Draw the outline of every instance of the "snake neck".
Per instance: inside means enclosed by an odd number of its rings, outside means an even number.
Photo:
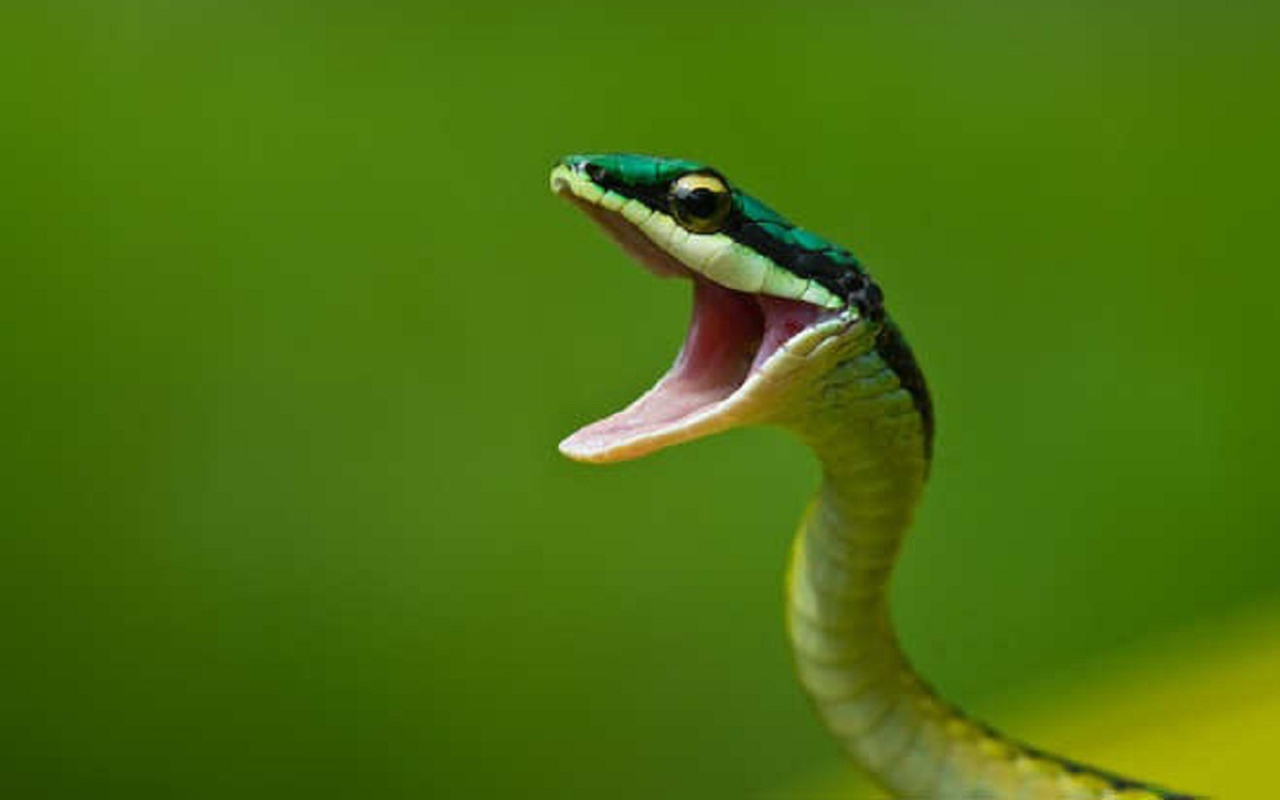
[[[835,404],[826,419],[795,427],[817,454],[823,466],[822,485],[808,507],[794,543],[788,583],[788,624],[797,672],[821,719],[857,764],[885,788],[899,795],[937,796],[942,750],[940,735],[946,733],[946,711],[913,670],[899,645],[890,619],[887,583],[923,487],[925,471],[920,434],[912,436],[911,416],[899,417],[894,430],[886,425],[885,407],[895,404],[891,395]]]
[[[784,422],[814,450],[824,468],[821,488],[809,506],[794,543],[788,581],[788,624],[797,672],[820,717],[856,763],[894,796],[964,798],[1185,798],[1054,757],[1002,737],[941,701],[912,667],[899,644],[890,619],[888,585],[897,554],[923,490],[928,464],[929,412],[877,349],[837,359],[827,380],[801,407],[803,414]]]

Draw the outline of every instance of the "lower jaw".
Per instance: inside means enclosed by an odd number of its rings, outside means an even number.
[[[768,359],[788,341],[831,312],[800,302],[738,292],[692,274],[694,299],[690,327],[683,346],[671,369],[647,392],[622,411],[580,429],[561,443],[560,450],[573,459],[595,462],[610,462],[634,459],[669,445],[707,435],[742,423],[741,393],[749,378],[767,368]]]

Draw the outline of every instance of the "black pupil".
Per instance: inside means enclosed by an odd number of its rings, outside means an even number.
[[[683,208],[687,215],[696,219],[709,219],[715,216],[718,204],[718,194],[709,188],[699,187],[684,195],[681,199]]]

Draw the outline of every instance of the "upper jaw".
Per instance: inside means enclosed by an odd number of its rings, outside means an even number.
[[[651,196],[627,197],[594,182],[581,160],[556,165],[552,171],[550,181],[552,190],[584,210],[633,256],[662,277],[691,271],[732,290],[794,300],[833,311],[843,309],[848,303],[818,280],[802,277],[776,265],[766,256],[737,240],[726,230],[704,233],[692,233],[677,223],[670,213]]]

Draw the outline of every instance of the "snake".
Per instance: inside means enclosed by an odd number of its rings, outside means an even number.
[[[859,769],[890,796],[942,798],[1069,798],[1077,800],[1186,800],[1193,797],[1050,754],[998,732],[949,703],[912,667],[891,621],[888,590],[892,570],[929,476],[935,427],[933,405],[920,365],[865,266],[849,250],[788,220],[702,162],[633,154],[612,153],[564,156],[551,168],[550,189],[582,211],[639,264],[658,277],[684,279],[692,284],[692,319],[676,361],[654,386],[622,410],[581,428],[559,443],[562,454],[585,463],[612,463],[638,458],[663,448],[740,426],[769,425],[789,430],[814,452],[821,466],[820,486],[806,508],[792,545],[786,581],[786,620],[795,671],[820,720]]]

